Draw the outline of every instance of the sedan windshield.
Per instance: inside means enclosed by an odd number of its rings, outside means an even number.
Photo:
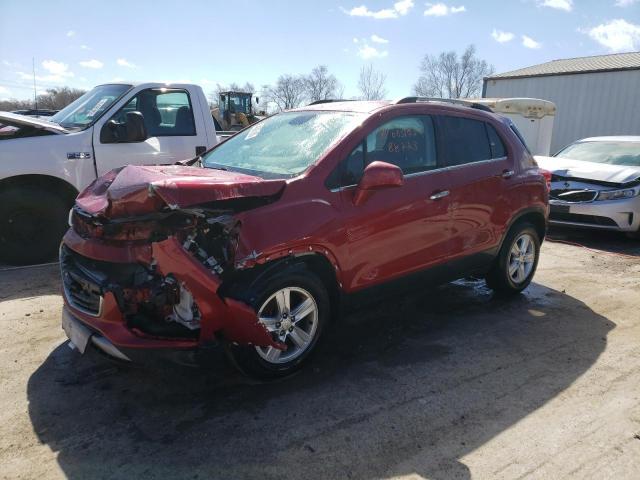
[[[269,118],[237,134],[221,144],[203,157],[204,167],[234,170],[269,178],[283,178],[295,176],[301,173],[322,156],[330,147],[360,124],[365,117],[364,114],[345,112],[302,111],[282,113]]]
[[[556,157],[566,158],[575,160],[623,166],[640,166],[640,142],[627,142],[599,141],[597,142],[581,142],[570,145],[558,153]]]
[[[83,129],[87,127],[97,120],[103,113],[109,109],[118,98],[131,88],[131,85],[114,84],[98,86],[83,95],[56,114],[50,118],[50,121],[57,123],[63,127],[71,129]]]

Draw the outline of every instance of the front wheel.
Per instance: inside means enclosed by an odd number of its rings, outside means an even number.
[[[0,262],[16,265],[35,264],[50,261],[56,258],[61,239],[67,229],[67,222],[69,206],[59,195],[34,186],[14,186],[0,191]]]
[[[258,315],[258,320],[268,331],[274,340],[286,345],[287,349],[281,350],[273,347],[245,346],[237,345],[230,348],[231,357],[242,371],[253,376],[266,379],[286,376],[297,370],[313,351],[330,316],[330,302],[326,288],[318,277],[306,269],[286,271],[277,274],[255,287],[255,291],[250,296],[255,299],[251,303]]]
[[[534,226],[528,223],[520,223],[512,227],[506,238],[491,270],[486,278],[488,286],[498,292],[510,294],[519,293],[529,285],[536,271],[540,250],[540,238]]]

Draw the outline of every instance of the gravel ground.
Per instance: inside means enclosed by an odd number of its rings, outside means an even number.
[[[586,478],[640,479],[640,243],[612,235],[553,232],[554,237],[588,244],[592,250],[547,241],[534,283],[522,294],[510,300],[494,298],[480,281],[466,280],[412,294],[349,316],[333,329],[313,361],[302,373],[277,383],[263,384],[248,381],[223,364],[209,371],[171,365],[148,368],[118,367],[97,354],[81,356],[67,347],[60,325],[61,297],[56,265],[0,272],[0,478],[159,478],[221,479],[244,478],[415,478],[444,479]]]

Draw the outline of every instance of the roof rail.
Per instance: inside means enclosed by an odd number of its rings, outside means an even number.
[[[464,106],[484,111],[494,113],[488,106],[471,101],[458,99],[435,98],[429,97],[409,96],[411,97],[405,97],[395,101],[395,104],[404,104],[411,103],[428,102],[447,103]]]
[[[346,99],[325,99],[321,100],[318,100],[308,104],[308,106],[322,104],[326,103],[343,102],[352,101],[354,100]]]

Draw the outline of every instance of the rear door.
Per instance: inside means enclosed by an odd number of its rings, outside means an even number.
[[[434,127],[432,117],[425,115],[398,116],[374,128],[341,164],[340,181],[334,191],[340,191],[347,241],[349,265],[345,265],[347,291],[375,285],[443,261],[448,252],[448,198],[435,195],[447,188],[447,172],[438,168]],[[399,166],[404,172],[404,186],[378,191],[362,205],[353,205],[353,196],[365,166],[374,161],[383,161]]]
[[[129,164],[140,165],[165,164],[196,157],[196,147],[208,145],[204,123],[201,115],[197,115],[193,105],[197,106],[197,99],[192,99],[188,91],[184,89],[150,88],[139,92],[113,115],[102,119],[94,129],[94,147],[98,176],[114,168]],[[125,121],[126,112],[137,111],[143,115],[148,137],[144,142],[122,143],[101,143],[100,131],[106,122],[112,120],[121,123]]]
[[[499,244],[504,227],[513,208],[510,202],[510,191],[516,186],[514,158],[507,150],[504,142],[493,125],[485,120],[451,114],[437,116],[437,126],[441,156],[449,172],[451,212],[451,238],[450,245],[452,258],[469,256],[489,250]]]

